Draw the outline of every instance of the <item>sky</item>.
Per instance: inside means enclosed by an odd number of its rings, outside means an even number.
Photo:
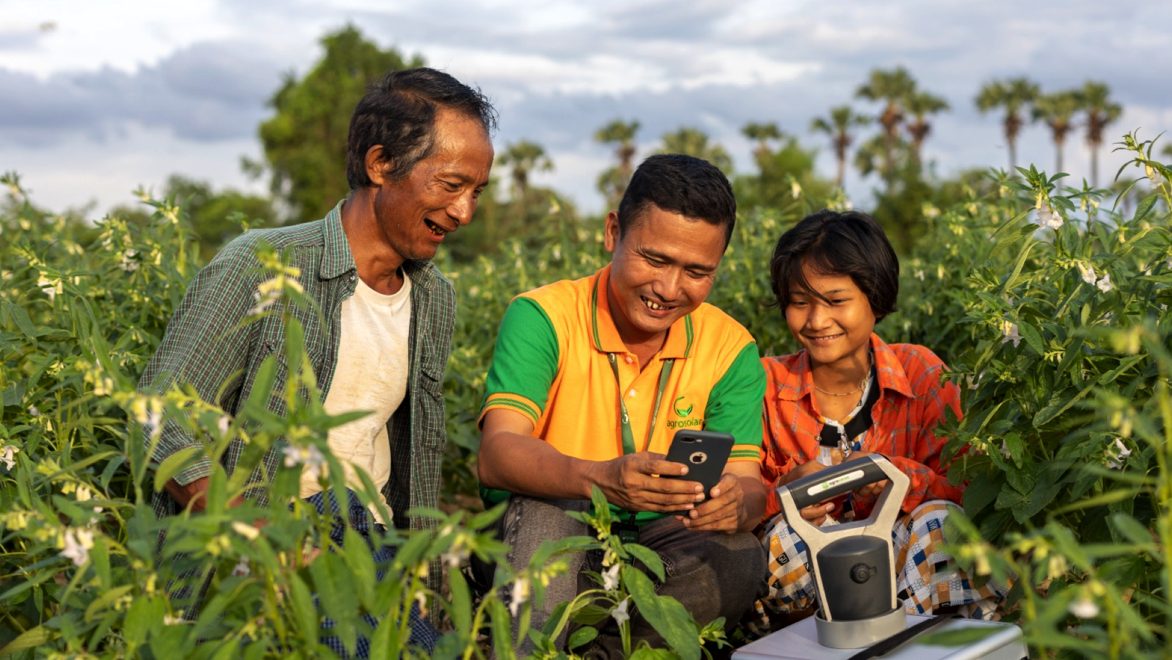
[[[35,204],[54,210],[79,209],[96,218],[117,204],[134,204],[136,187],[158,191],[171,173],[264,195],[267,185],[242,173],[241,158],[261,159],[256,127],[272,114],[266,103],[287,75],[302,75],[321,57],[320,37],[351,22],[379,46],[397,48],[484,90],[500,111],[497,151],[522,138],[544,146],[556,168],[532,179],[569,195],[585,214],[604,210],[594,181],[613,160],[612,149],[593,140],[595,130],[615,118],[640,121],[637,159],[656,151],[663,134],[687,125],[702,129],[731,153],[738,172],[752,172],[751,144],[740,132],[748,122],[773,122],[807,148],[819,150],[817,169],[829,179],[836,168],[826,136],[809,132],[810,120],[846,103],[871,114],[878,106],[854,97],[871,69],[905,66],[923,89],[946,99],[952,109],[936,118],[924,155],[942,178],[972,167],[1008,167],[999,113],[980,115],[972,102],[982,83],[1024,74],[1050,92],[1075,87],[1090,79],[1106,82],[1125,113],[1106,131],[1110,144],[1132,129],[1149,139],[1172,125],[1172,1],[1033,0],[1029,2],[922,0],[748,0],[537,2],[527,0],[358,2],[353,0],[186,0],[181,3],[135,0],[101,3],[76,0],[0,1],[0,171],[16,171]],[[1022,130],[1018,162],[1053,170],[1054,152],[1047,128],[1037,123]],[[1075,183],[1090,175],[1090,155],[1078,128],[1066,141],[1066,168]],[[876,182],[851,175],[845,187],[862,207]],[[1112,176],[1125,159],[1107,149],[1101,154],[1101,177]]]

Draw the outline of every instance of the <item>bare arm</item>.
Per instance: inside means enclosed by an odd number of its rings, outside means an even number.
[[[662,455],[648,452],[625,455],[609,461],[590,461],[567,456],[546,442],[532,436],[533,424],[521,414],[503,409],[489,410],[483,421],[478,464],[479,478],[484,486],[536,497],[556,499],[589,499],[592,486],[599,486],[610,503],[631,511],[671,512],[691,509],[703,497],[700,483],[662,478],[657,475],[685,475],[687,466],[664,460]]]
[[[190,507],[193,512],[200,512],[204,510],[206,505],[206,493],[209,481],[209,477],[200,477],[185,485],[181,485],[174,479],[168,480],[165,485],[165,489],[172,498],[183,508]]]

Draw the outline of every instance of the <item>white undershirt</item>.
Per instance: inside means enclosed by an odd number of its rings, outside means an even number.
[[[343,301],[341,308],[341,335],[335,372],[323,407],[331,416],[354,411],[371,411],[369,415],[330,430],[328,440],[329,449],[344,467],[347,485],[356,491],[363,488],[355,470],[365,471],[380,493],[390,480],[391,452],[386,423],[405,398],[408,373],[408,339],[411,309],[410,298],[411,283],[404,272],[404,283],[398,292],[390,295],[380,294],[358,279],[354,295]],[[305,469],[301,477],[300,496],[304,498],[323,490],[314,475]],[[376,521],[386,525],[372,504],[370,509]]]

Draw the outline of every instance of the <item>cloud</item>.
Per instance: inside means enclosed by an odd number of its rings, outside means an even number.
[[[180,50],[154,64],[129,73],[106,67],[96,71],[57,73],[42,79],[34,75],[0,69],[0,86],[6,99],[4,122],[0,122],[0,144],[44,147],[71,142],[81,135],[100,142],[116,140],[132,126],[163,128],[182,138],[199,142],[231,139],[252,135],[265,114],[265,103],[280,84],[280,63],[244,42],[204,42]]]

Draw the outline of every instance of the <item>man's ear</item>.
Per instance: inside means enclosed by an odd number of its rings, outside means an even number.
[[[607,251],[613,253],[619,239],[620,231],[617,212],[612,210],[607,215],[604,228],[604,244]]]
[[[364,160],[367,175],[373,185],[382,185],[387,182],[389,173],[394,167],[394,163],[384,158],[384,150],[382,145],[374,145],[367,150]]]

